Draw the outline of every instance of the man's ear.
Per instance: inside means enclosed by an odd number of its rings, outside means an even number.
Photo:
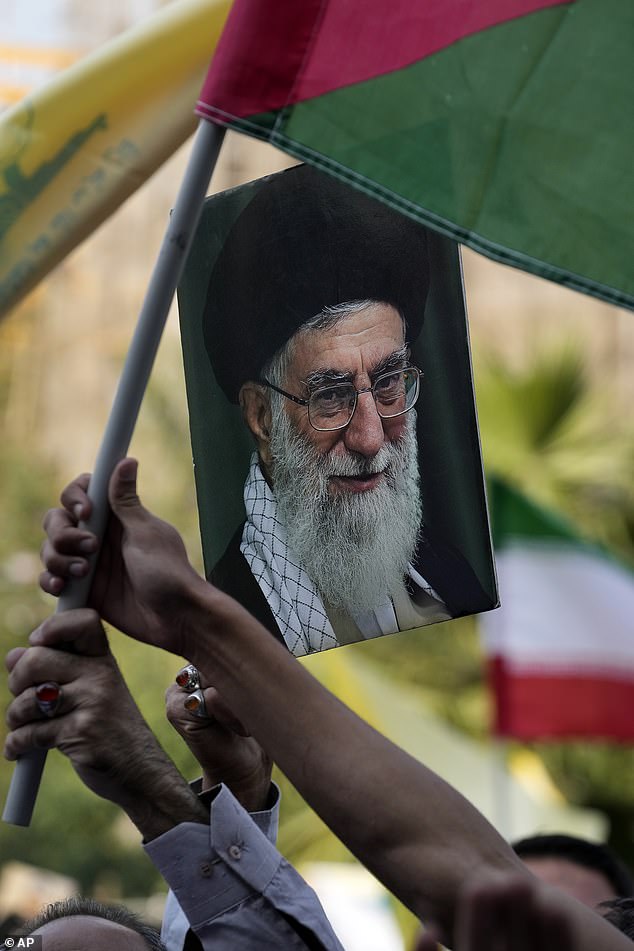
[[[255,439],[260,459],[268,469],[271,459],[269,446],[270,442],[271,414],[269,397],[261,385],[248,380],[241,388],[239,394],[239,401],[244,420]]]

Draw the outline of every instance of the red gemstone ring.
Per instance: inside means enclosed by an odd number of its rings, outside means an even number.
[[[39,685],[36,689],[35,693],[37,705],[40,711],[45,717],[52,718],[57,714],[62,701],[62,689],[60,685],[55,682],[46,682]]]
[[[176,676],[175,681],[178,686],[189,692],[192,692],[200,688],[200,681],[198,669],[194,666],[190,664],[180,669]]]

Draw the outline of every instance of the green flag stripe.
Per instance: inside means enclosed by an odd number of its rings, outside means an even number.
[[[555,512],[541,507],[497,477],[488,477],[487,485],[493,541],[496,552],[501,553],[504,549],[519,543],[526,547],[557,548],[584,552],[612,563],[629,572],[634,572],[634,566],[628,564],[613,552],[594,540],[582,537],[571,522]]]
[[[473,35],[406,69],[321,96],[279,112],[233,121],[233,125],[358,185],[419,220],[493,258],[627,307],[634,307],[633,242],[628,214],[634,125],[625,121],[630,111],[634,9],[614,0],[587,0],[580,0],[572,8],[549,8]]]

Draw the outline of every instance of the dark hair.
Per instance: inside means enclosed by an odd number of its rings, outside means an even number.
[[[136,915],[123,906],[117,905],[108,905],[91,898],[72,897],[48,905],[44,908],[34,917],[25,922],[20,931],[22,935],[28,935],[47,924],[54,921],[68,917],[85,916],[100,918],[120,925],[140,935],[143,939],[149,951],[166,951],[158,933],[155,929],[146,924]]]
[[[607,909],[604,916],[607,920],[626,936],[634,940],[634,898],[630,897],[622,897],[613,900],[602,902],[598,907],[601,909]]]
[[[530,837],[515,842],[512,846],[516,854],[522,859],[545,857],[561,858],[575,864],[601,873],[611,885],[618,897],[628,897],[634,893],[634,880],[630,871],[622,861],[608,846],[565,834],[547,834]]]

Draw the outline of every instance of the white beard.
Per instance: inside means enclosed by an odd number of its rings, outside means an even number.
[[[273,417],[271,444],[273,489],[277,500],[279,518],[286,528],[289,548],[311,578],[326,605],[353,615],[374,609],[402,585],[409,563],[413,561],[419,537],[422,517],[417,456],[415,411],[408,413],[404,436],[395,443],[386,443],[371,460],[355,452],[344,455],[320,454],[304,436],[295,432],[284,409]],[[376,488],[357,493],[330,494],[328,486],[328,477],[366,475],[384,471],[384,477]]]

